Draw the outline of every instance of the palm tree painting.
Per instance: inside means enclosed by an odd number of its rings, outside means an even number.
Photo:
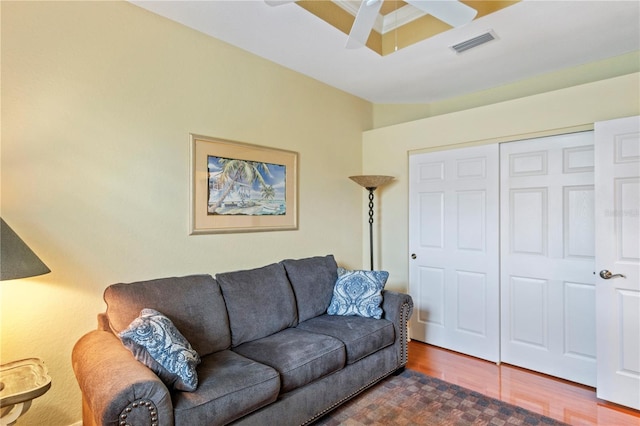
[[[208,164],[209,186],[207,211],[209,215],[248,215],[252,216],[273,215],[286,215],[286,209],[285,185],[286,179],[286,167],[282,165],[213,156],[208,156]]]

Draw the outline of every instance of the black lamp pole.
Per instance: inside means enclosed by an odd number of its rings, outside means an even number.
[[[354,181],[369,191],[369,220],[370,264],[371,271],[374,269],[373,250],[373,243],[374,201],[374,191],[379,187],[389,182],[395,178],[391,176],[369,175],[362,176],[350,176],[350,179]]]
[[[369,191],[369,224],[370,256],[370,268],[373,272],[374,267],[373,252],[373,235],[374,209],[373,211],[374,205],[373,201],[374,199],[374,192],[377,187],[369,187],[365,188]]]

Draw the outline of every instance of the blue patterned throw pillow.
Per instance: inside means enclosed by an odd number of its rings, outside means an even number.
[[[338,278],[334,287],[333,296],[327,312],[330,315],[342,315],[346,316],[353,315],[381,319],[383,312],[381,307],[382,299],[382,291],[389,275],[387,271],[370,271],[358,270],[352,271],[342,268],[338,268]]]
[[[168,387],[185,391],[193,391],[197,388],[198,382],[196,367],[201,361],[198,354],[174,325],[171,320],[161,313],[152,309],[143,309],[138,317],[124,330],[118,334],[124,346],[132,352],[135,358],[156,373],[159,377]]]

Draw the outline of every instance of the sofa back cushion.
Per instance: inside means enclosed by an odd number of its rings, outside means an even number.
[[[284,267],[280,264],[273,264],[264,267],[248,270],[216,274],[216,278],[221,288],[228,312],[231,331],[232,347],[270,335],[289,327],[297,325],[297,315],[294,294],[285,272]]]
[[[325,313],[331,301],[334,287],[337,279],[337,265],[333,255],[322,256],[293,260],[286,260],[282,261],[294,291],[296,299],[298,314],[298,321],[302,322]]]
[[[191,276],[158,279],[138,282],[113,284],[105,290],[104,295],[110,327],[115,333],[119,333],[127,328],[135,318],[139,316],[142,309],[148,308],[156,310],[169,318],[200,356],[204,356],[230,347],[231,337],[226,307],[218,283],[209,275],[193,275]]]

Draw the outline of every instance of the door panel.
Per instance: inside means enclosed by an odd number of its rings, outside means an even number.
[[[501,361],[592,386],[595,386],[596,366],[594,264],[595,243],[594,218],[594,165],[593,132],[583,132],[502,144],[500,149],[501,163]]]
[[[527,277],[510,276],[510,296],[509,325],[511,333],[511,341],[526,347],[531,346],[544,349],[548,349],[548,281],[544,279],[539,279]]]
[[[510,210],[511,211],[509,227],[511,244],[511,249],[513,253],[522,254],[546,255],[547,245],[547,219],[548,215],[547,198],[547,188],[529,188],[527,189],[512,189],[509,194]]]
[[[603,279],[597,273],[596,296],[598,364],[597,373],[597,397],[640,410],[640,116],[596,123],[595,130],[596,177],[595,197],[596,201],[596,271],[607,270],[614,274],[621,274],[625,276]]]
[[[595,255],[595,229],[594,225],[595,221],[594,215],[595,197],[594,189],[593,185],[585,185],[583,186],[568,186],[564,188],[564,206],[563,210],[565,214],[564,220],[565,226],[564,240],[565,258],[578,260],[585,259],[593,259]]]
[[[409,241],[411,253],[417,256],[410,261],[410,292],[414,300],[414,314],[411,320],[411,338],[497,362],[499,351],[498,187],[498,147],[493,145],[414,155],[410,157],[410,230]]]
[[[444,192],[426,192],[419,194],[420,212],[423,219],[420,230],[420,246],[427,248],[442,249],[444,242]]]

